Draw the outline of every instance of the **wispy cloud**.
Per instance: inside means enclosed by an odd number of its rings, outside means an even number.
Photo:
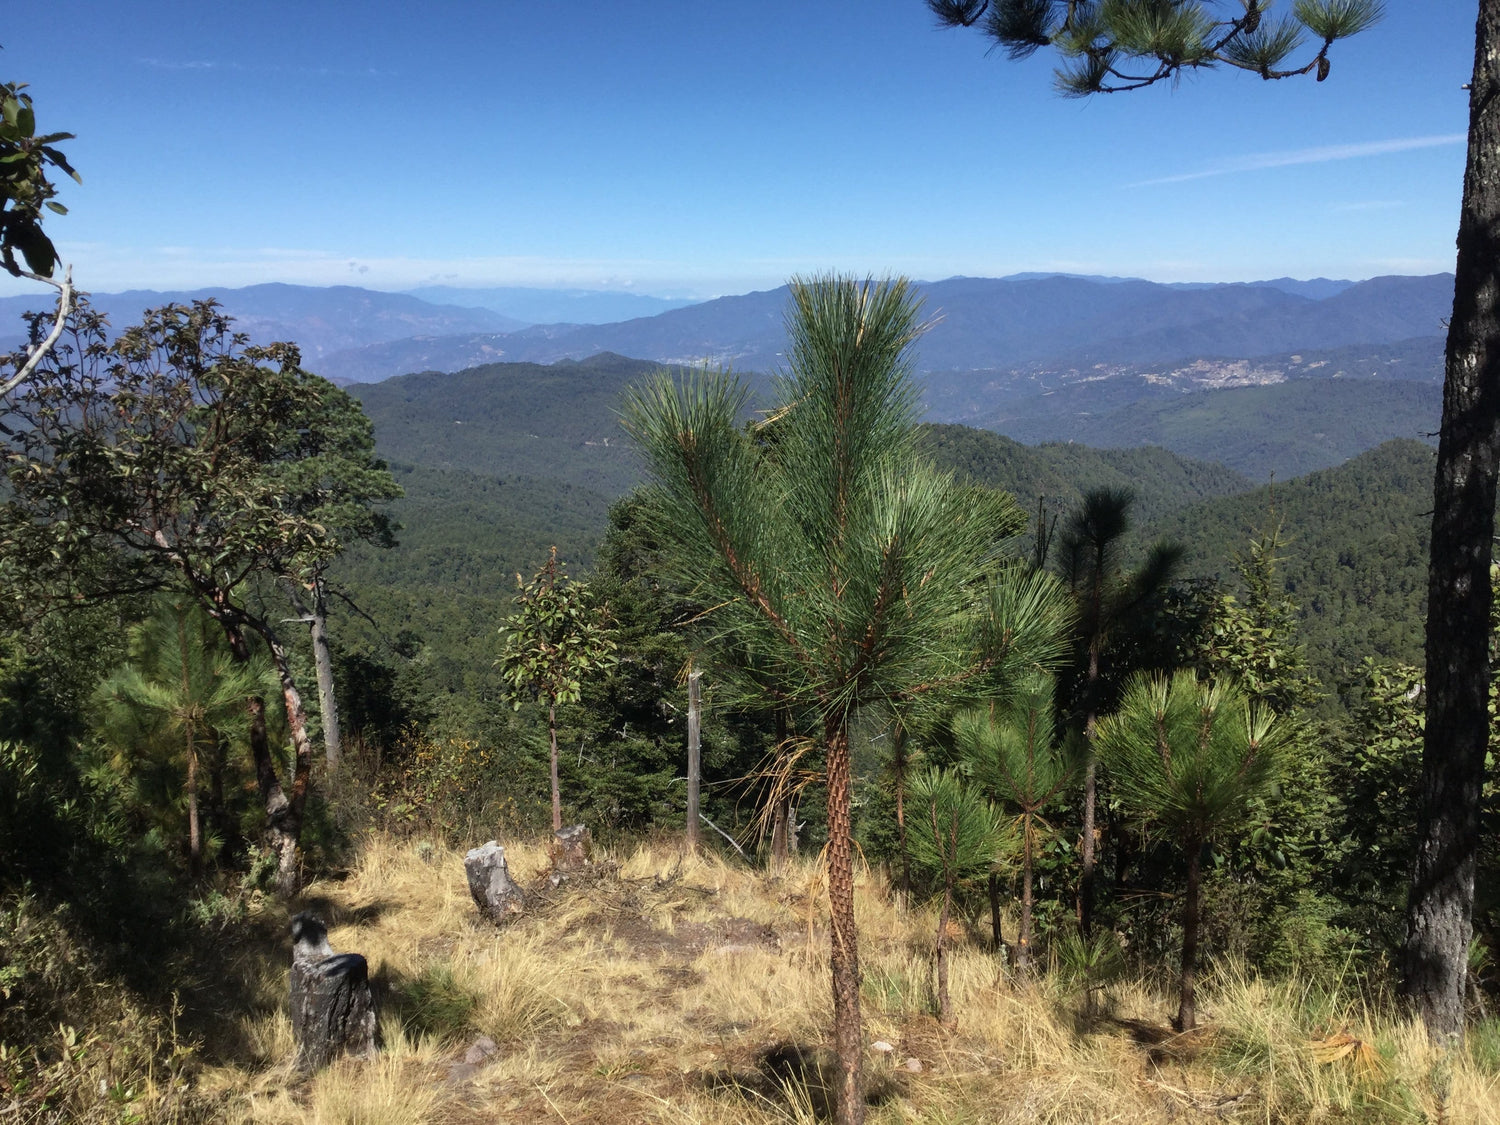
[[[1454,133],[1392,139],[1361,143],[1321,146],[1303,149],[1252,154],[1223,161],[1207,169],[1144,180],[1126,186],[1143,187],[1177,183],[1212,177],[1284,167],[1313,164],[1384,155],[1420,149],[1440,147],[1466,143],[1466,134]]]
[[[225,71],[247,73],[284,73],[323,77],[357,78],[372,77],[394,77],[393,72],[383,71],[373,67],[358,69],[334,67],[291,67],[274,64],[250,66],[234,60],[166,60],[153,57],[142,57],[135,60],[141,65],[155,69],[183,71]]]
[[[1332,205],[1331,210],[1335,212],[1367,212],[1388,210],[1402,207],[1406,205],[1405,201],[1397,200],[1368,200],[1366,201],[1353,201]]]
[[[185,60],[179,61],[165,60],[149,57],[145,57],[137,60],[140,64],[154,69],[175,70],[210,70],[220,68],[222,64],[214,61],[202,60]],[[234,69],[242,69],[238,64],[230,63],[229,68]]]

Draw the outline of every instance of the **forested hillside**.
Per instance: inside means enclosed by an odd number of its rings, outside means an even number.
[[[1083,444],[1059,443],[1030,446],[994,432],[960,425],[924,425],[923,448],[939,466],[960,473],[981,484],[1012,494],[1027,513],[1036,514],[1039,500],[1045,500],[1049,515],[1074,507],[1087,490],[1099,488],[1129,488],[1135,493],[1135,512],[1138,519],[1151,520],[1203,499],[1232,495],[1254,487],[1251,479],[1217,462],[1191,460],[1154,445],[1131,448],[1092,448]]]
[[[429,372],[350,388],[374,423],[381,453],[391,460],[493,475],[520,475],[561,480],[611,495],[619,495],[639,478],[638,464],[619,427],[617,410],[623,388],[659,367],[654,363],[601,353],[583,361],[552,364],[492,364],[452,374]]]
[[[1146,534],[1168,537],[1186,546],[1184,573],[1234,583],[1236,558],[1247,557],[1252,536],[1278,525],[1284,529],[1279,568],[1287,591],[1300,607],[1301,632],[1312,668],[1330,690],[1356,681],[1361,660],[1368,657],[1420,665],[1427,576],[1427,548],[1431,519],[1431,479],[1436,455],[1429,445],[1407,440],[1389,442],[1333,468],[1232,496],[1191,505],[1147,521]]]
[[[1033,399],[972,423],[1000,430],[1023,442],[1075,441],[1085,445],[1156,444],[1185,457],[1217,461],[1255,480],[1285,479],[1339,463],[1385,441],[1396,439],[1434,440],[1441,409],[1441,385],[1421,380],[1337,379],[1300,379],[1261,386],[1243,386],[1184,394],[1159,391],[1120,405],[1121,394],[1100,403],[1097,391],[1087,384],[1060,389],[1043,404]]]

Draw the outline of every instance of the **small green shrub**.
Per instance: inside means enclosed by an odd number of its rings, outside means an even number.
[[[456,1039],[470,1029],[470,1021],[478,1002],[478,997],[461,983],[447,964],[428,965],[420,975],[399,990],[399,1004],[403,1026],[409,1036],[430,1038],[440,1041]]]
[[[1476,1067],[1487,1074],[1500,1075],[1500,1019],[1490,1018],[1479,1022],[1468,1029],[1466,1036],[1466,1043],[1469,1054]]]

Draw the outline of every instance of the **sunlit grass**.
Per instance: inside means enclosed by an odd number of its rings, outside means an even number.
[[[300,1082],[288,1069],[293,1046],[285,1010],[286,964],[249,948],[235,956],[253,1004],[237,1017],[243,1056],[202,1070],[196,1081],[223,1097],[224,1121],[284,1125],[567,1121],[717,1125],[814,1122],[816,1097],[796,1082],[757,1076],[757,1059],[775,1043],[822,1049],[831,1022],[824,883],[815,858],[793,863],[776,877],[714,857],[692,858],[660,845],[601,855],[595,872],[543,891],[547,857],[542,847],[506,844],[513,874],[535,892],[525,915],[500,930],[481,920],[469,898],[459,850],[375,837],[344,881],[313,884],[304,901],[325,914],[335,949],[363,952],[386,995],[381,1024],[385,1050],[375,1061],[346,1060]],[[956,928],[949,972],[957,1025],[943,1028],[933,1016],[931,952],[936,916],[930,908],[901,908],[882,877],[865,870],[857,887],[869,1083],[881,1098],[869,1111],[871,1125],[1191,1121],[1500,1123],[1500,1032],[1478,1028],[1467,1051],[1435,1053],[1420,1028],[1393,1017],[1394,1006],[1333,989],[1264,980],[1231,963],[1212,966],[1200,991],[1207,1026],[1191,1036],[1174,1036],[1166,1022],[1172,999],[1129,978],[1111,984],[1098,1016],[1086,1018],[1080,997],[1055,975],[1014,980],[978,933]],[[264,905],[260,925],[284,926],[284,909]],[[469,1050],[486,1039],[495,1047],[465,1063]]]

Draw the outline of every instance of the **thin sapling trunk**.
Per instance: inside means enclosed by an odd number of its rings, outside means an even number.
[[[1196,1029],[1196,979],[1200,921],[1202,839],[1195,837],[1187,841],[1188,858],[1186,891],[1183,912],[1183,942],[1181,962],[1180,1004],[1177,1022],[1179,1030],[1186,1032]]]
[[[550,701],[548,710],[550,750],[550,775],[552,814],[552,826],[554,834],[562,829],[559,774],[559,761],[555,714],[556,710],[556,701]]]

